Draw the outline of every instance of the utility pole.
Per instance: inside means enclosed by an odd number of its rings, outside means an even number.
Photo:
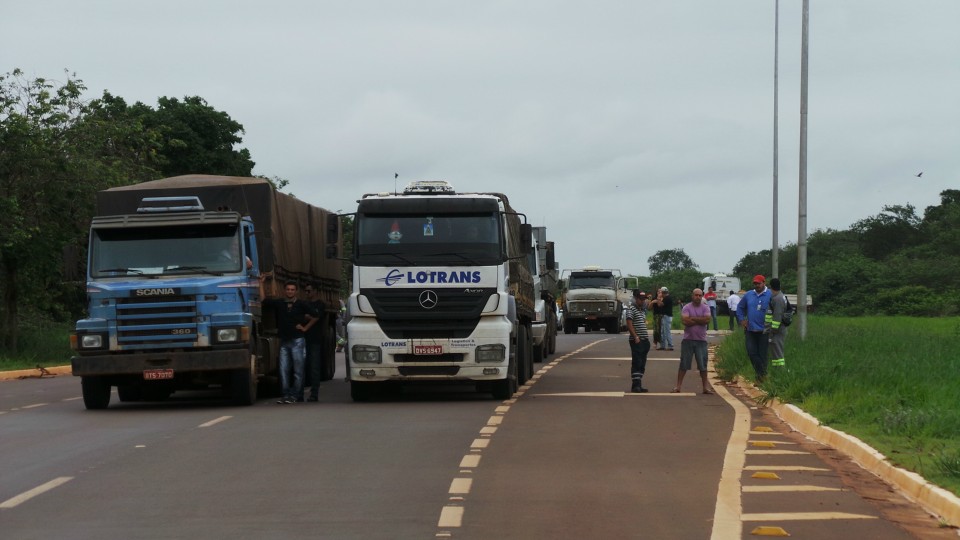
[[[779,253],[778,236],[778,115],[778,57],[779,9],[779,0],[775,0],[775,26],[774,93],[773,150],[773,204],[772,243],[771,258],[772,266],[771,277],[779,277],[778,262]]]
[[[798,321],[801,340],[806,338],[807,327],[807,231],[807,135],[808,101],[808,53],[809,31],[809,0],[803,0],[802,7],[802,23],[800,117],[799,195],[798,232],[797,253],[798,259],[797,266],[797,293]]]

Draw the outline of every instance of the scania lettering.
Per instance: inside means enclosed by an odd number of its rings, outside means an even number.
[[[369,400],[384,383],[461,381],[475,383],[479,391],[491,392],[498,399],[508,399],[533,373],[531,329],[534,319],[533,281],[526,260],[531,247],[531,229],[523,215],[513,211],[505,195],[493,193],[456,193],[447,182],[414,182],[401,193],[367,194],[359,201],[354,223],[353,286],[349,303],[350,321],[347,328],[349,349],[348,372],[353,400]]]

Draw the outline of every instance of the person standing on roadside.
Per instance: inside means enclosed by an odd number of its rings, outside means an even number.
[[[322,369],[326,361],[332,361],[326,358],[326,351],[324,345],[324,329],[321,323],[327,308],[324,301],[320,299],[319,292],[314,284],[307,284],[304,288],[308,304],[318,313],[318,318],[311,320],[306,326],[305,336],[307,365],[309,369],[310,378],[310,392],[307,402],[318,402],[319,384],[323,376]],[[302,388],[296,399],[301,402],[303,396],[303,390]]]
[[[704,294],[703,299],[709,307],[712,321],[713,330],[716,331],[718,330],[717,319],[717,305],[716,301],[717,299],[717,295],[713,287],[708,287],[708,292]]]
[[[753,279],[753,290],[746,292],[737,307],[737,317],[745,332],[745,345],[747,353],[755,372],[757,382],[762,382],[766,376],[767,368],[768,341],[765,332],[765,319],[770,300],[771,293],[765,284],[765,276],[756,274]]]
[[[768,333],[769,353],[770,365],[774,367],[785,367],[784,344],[788,327],[781,324],[787,308],[787,301],[785,296],[781,291],[781,286],[779,278],[772,278],[770,282],[771,296],[765,319],[765,328]]]
[[[740,301],[740,296],[736,293],[738,291],[730,290],[727,300],[728,310],[729,328],[730,332],[734,330],[737,323],[737,308]]]
[[[653,302],[654,307],[655,319],[659,311],[659,325],[660,339],[657,350],[666,350],[670,351],[674,350],[671,332],[673,307],[673,300],[667,287],[663,286],[659,291],[657,297]]]
[[[629,342],[631,353],[631,393],[647,393],[647,389],[642,387],[642,378],[644,374],[647,357],[650,347],[650,343],[646,323],[645,314],[643,309],[645,293],[636,289],[633,294],[635,302],[627,308],[626,325],[629,334]]]
[[[280,338],[279,364],[282,394],[277,404],[296,403],[298,395],[302,395],[303,388],[305,360],[305,333],[307,325],[319,315],[307,302],[298,298],[298,287],[296,282],[288,281],[284,284],[284,298],[266,298],[263,284],[266,276],[260,275],[260,291],[261,305],[275,310],[277,331]]]
[[[684,305],[681,311],[682,321],[684,332],[681,343],[680,362],[677,378],[677,382],[672,392],[679,393],[686,373],[692,366],[692,361],[695,357],[701,378],[703,394],[709,395],[714,393],[708,381],[707,374],[707,329],[711,319],[711,311],[708,305],[703,302],[703,291],[698,288],[692,291],[692,301]]]

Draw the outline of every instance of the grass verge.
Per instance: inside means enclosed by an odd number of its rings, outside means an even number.
[[[882,453],[899,466],[918,473],[933,483],[960,495],[960,357],[960,318],[859,317],[855,318],[811,316],[805,340],[800,340],[796,326],[791,327],[786,343],[786,368],[772,368],[766,381],[758,386],[771,398],[794,404],[818,418],[823,424],[856,436]],[[717,369],[721,379],[732,380],[737,374],[754,381],[754,373],[745,352],[743,333],[738,332],[726,338],[717,351]]]
[[[73,352],[69,345],[69,335],[73,328],[73,324],[56,324],[52,324],[42,329],[22,329],[19,338],[19,351],[15,356],[0,351],[0,371],[8,371],[34,368],[38,365],[45,367],[68,365]]]

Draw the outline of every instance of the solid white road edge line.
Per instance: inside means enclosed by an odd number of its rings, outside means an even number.
[[[735,415],[732,432],[727,445],[718,491],[711,536],[711,540],[741,540],[743,525],[742,519],[741,478],[746,458],[745,452],[751,426],[751,417],[749,409],[738,399],[730,394],[728,390],[722,386],[714,386],[714,391],[734,409]]]

